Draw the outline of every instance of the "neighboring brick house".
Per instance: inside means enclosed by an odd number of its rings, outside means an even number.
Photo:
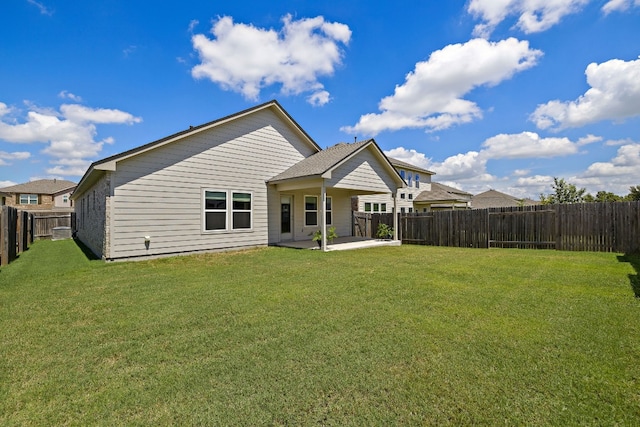
[[[76,183],[66,180],[52,179],[41,179],[0,189],[0,196],[2,204],[26,210],[73,211],[73,204],[70,196],[76,187]]]

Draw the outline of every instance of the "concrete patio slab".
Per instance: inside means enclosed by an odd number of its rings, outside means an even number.
[[[371,247],[386,246],[400,246],[401,242],[397,240],[388,240],[354,237],[340,237],[333,240],[333,243],[327,245],[327,251],[351,250]],[[282,242],[277,244],[277,246],[299,249],[319,250],[320,249],[317,242],[309,240],[302,241]]]

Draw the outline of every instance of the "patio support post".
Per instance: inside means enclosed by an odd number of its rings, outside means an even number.
[[[393,240],[398,240],[398,221],[397,200],[397,192],[392,194],[393,202],[393,213],[394,211],[393,220]]]
[[[320,209],[321,221],[321,227],[322,239],[321,248],[323,252],[327,252],[327,232],[326,209],[326,189],[324,179],[322,180],[321,195],[321,205]]]

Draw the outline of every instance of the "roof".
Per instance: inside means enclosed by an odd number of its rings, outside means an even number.
[[[1,188],[0,192],[7,193],[20,193],[41,194],[45,194],[49,195],[58,193],[67,190],[71,190],[76,187],[76,183],[71,181],[55,179],[43,179],[39,180],[36,180],[25,183],[7,187]]]
[[[341,162],[346,158],[350,156],[373,141],[373,139],[352,143],[342,143],[335,145],[306,158],[279,174],[272,178],[269,182],[281,181],[306,177],[319,176],[325,173]]]
[[[407,169],[431,175],[435,175],[435,172],[430,171],[416,166],[412,164],[405,162],[395,158],[389,157],[388,158],[390,162],[394,167],[399,168]]]
[[[247,115],[266,109],[271,109],[288,123],[311,145],[318,151],[322,151],[320,147],[284,109],[275,99],[267,102],[198,126],[191,126],[187,129],[127,151],[96,161],[91,164],[78,184],[76,191],[73,196],[80,193],[96,179],[91,176],[96,175],[95,171],[115,171],[117,162],[182,139],[187,137],[223,124]]]
[[[510,195],[492,189],[476,195],[472,197],[472,204],[473,208],[478,209],[498,207],[504,207],[537,205],[537,202],[529,199],[520,199]]]
[[[414,198],[414,202],[420,203],[421,202],[459,201],[464,203],[470,200],[472,194],[446,185],[435,182],[431,182],[431,190],[426,190],[421,192]]]

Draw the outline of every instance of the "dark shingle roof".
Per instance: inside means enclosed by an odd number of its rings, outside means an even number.
[[[40,180],[35,180],[30,182],[7,187],[0,189],[1,192],[10,193],[21,193],[44,194],[54,194],[69,189],[73,189],[77,184],[71,181],[54,179],[42,179]]]
[[[353,143],[341,143],[314,154],[302,160],[288,169],[270,179],[270,182],[307,177],[318,176],[326,172],[343,160],[363,147],[373,141],[367,140]]]
[[[492,189],[479,194],[475,196],[473,196],[472,203],[473,208],[480,209],[498,207],[510,207],[523,205],[528,206],[538,204],[534,201],[529,199],[519,199],[513,196]]]
[[[431,191],[422,191],[414,200],[414,202],[425,202],[448,201],[467,201],[471,199],[471,194],[458,189],[435,182],[431,182]]]
[[[388,158],[389,160],[392,165],[397,168],[401,168],[420,172],[431,175],[435,175],[435,172],[430,171],[416,166],[412,164],[405,162],[395,158],[389,157]]]

